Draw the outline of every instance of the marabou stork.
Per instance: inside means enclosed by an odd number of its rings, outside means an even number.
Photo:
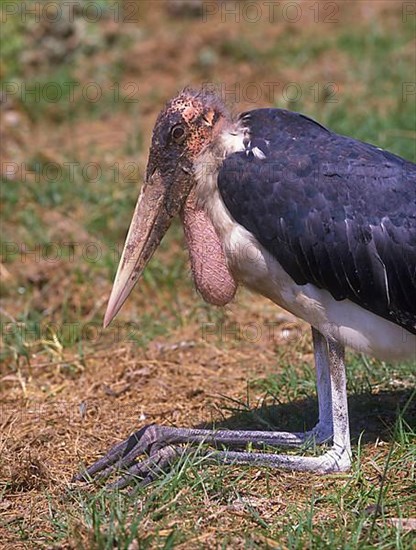
[[[136,206],[104,320],[106,327],[123,305],[175,216],[180,213],[190,254],[191,267],[196,287],[207,302],[222,306],[231,301],[240,282],[312,325],[320,421],[308,433],[188,429],[150,425],[143,427],[76,478],[107,474],[121,467],[128,471],[114,486],[123,487],[136,475],[146,483],[152,479],[155,466],[166,467],[184,443],[205,443],[217,448],[209,455],[223,463],[250,464],[324,473],[348,470],[351,458],[344,359],[345,345],[387,361],[416,357],[416,165],[378,147],[334,133],[303,114],[272,108],[256,109],[232,118],[217,94],[187,88],[166,104],[159,115],[154,128],[145,181]],[[321,456],[295,456],[262,451],[261,447],[301,446],[312,440],[317,443],[332,442],[332,446]],[[244,449],[249,443],[257,450],[251,453]]]

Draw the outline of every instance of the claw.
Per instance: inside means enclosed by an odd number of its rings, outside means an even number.
[[[97,478],[103,478],[108,477],[107,472],[110,474],[113,469],[118,469],[128,467],[139,455],[144,453],[151,448],[145,439],[145,434],[154,426],[150,425],[142,428],[133,433],[130,437],[111,448],[109,452],[90,466],[84,471],[79,473],[74,476],[72,481],[87,481],[101,471],[101,475]]]
[[[123,489],[135,480],[140,480],[138,485],[142,487],[151,483],[165,471],[167,467],[171,465],[174,460],[180,456],[183,451],[179,446],[167,446],[160,449],[151,456],[143,460],[132,465],[120,479],[110,484],[108,484],[106,488],[110,490],[119,489]]]
[[[179,454],[177,448],[170,446],[163,427],[155,425],[148,425],[133,433],[130,437],[111,448],[109,452],[86,469],[73,477],[71,481],[88,481],[94,478],[98,480],[105,480],[115,472],[127,470],[126,474],[119,481],[109,485],[109,487],[116,488],[124,487],[134,479],[143,478],[141,484],[148,484]],[[149,457],[135,463],[136,458],[145,454]],[[151,471],[156,467],[158,471]]]

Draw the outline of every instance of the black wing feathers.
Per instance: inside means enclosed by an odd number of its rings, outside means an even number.
[[[330,292],[336,300],[348,299],[416,334],[416,165],[397,156],[366,143],[336,134],[303,115],[277,109],[258,109],[241,116],[250,133],[250,143],[246,151],[234,153],[224,161],[218,176],[219,189],[225,204],[236,221],[252,232],[260,243],[276,258],[298,285],[311,283]],[[266,155],[264,159],[252,153],[256,146]]]

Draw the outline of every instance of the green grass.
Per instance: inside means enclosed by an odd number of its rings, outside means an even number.
[[[409,510],[414,510],[416,438],[414,430],[405,422],[406,409],[397,415],[388,447],[372,454],[369,465],[365,466],[360,441],[355,447],[355,460],[351,473],[316,480],[316,486],[304,480],[300,501],[285,501],[283,514],[275,501],[281,502],[281,489],[278,472],[256,468],[254,478],[252,469],[213,466],[208,458],[201,456],[201,451],[183,456],[166,475],[158,479],[149,488],[134,487],[131,494],[107,491],[95,488],[91,491],[72,489],[58,502],[52,498],[50,504],[50,519],[53,536],[50,532],[46,538],[47,544],[59,544],[69,536],[76,540],[78,532],[80,549],[87,539],[91,548],[108,549],[115,547],[127,550],[132,542],[137,539],[141,548],[171,548],[178,544],[203,538],[206,527],[205,517],[208,513],[219,517],[217,540],[219,547],[238,544],[245,548],[263,548],[265,539],[291,549],[324,548],[368,549],[376,547],[386,549],[411,549],[414,535],[390,524],[388,518],[409,518]],[[237,512],[242,522],[242,529],[224,528],[234,519]]]

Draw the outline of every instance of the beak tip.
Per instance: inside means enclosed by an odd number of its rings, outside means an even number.
[[[110,324],[114,318],[117,312],[117,311],[114,310],[114,307],[110,307],[110,303],[109,303],[106,310],[103,321],[103,328],[106,329]]]
[[[103,328],[106,329],[109,325],[111,321],[111,319],[109,319],[107,313],[106,313],[104,317],[103,324]]]

